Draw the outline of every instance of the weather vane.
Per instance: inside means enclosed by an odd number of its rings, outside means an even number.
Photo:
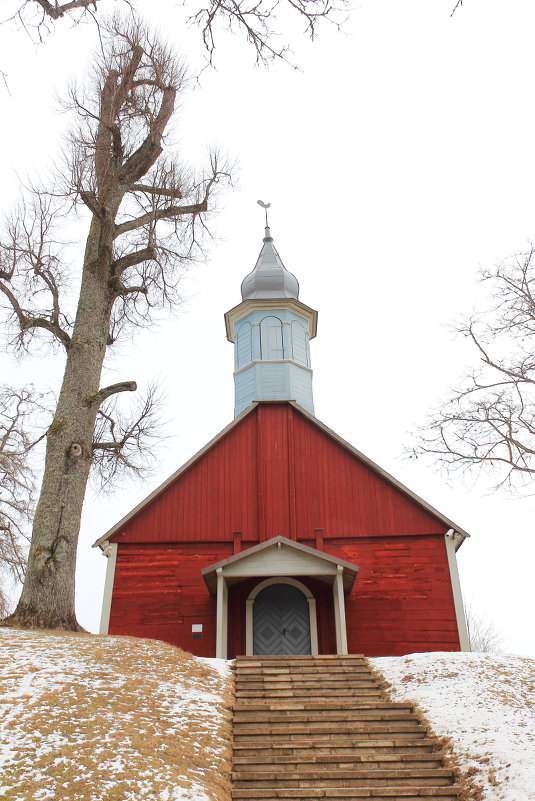
[[[270,208],[271,203],[266,203],[261,200],[257,200],[258,205],[260,205],[265,211],[265,226],[269,228],[267,209]]]

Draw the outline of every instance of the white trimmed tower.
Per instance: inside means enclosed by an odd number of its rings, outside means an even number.
[[[299,285],[296,277],[285,268],[273,243],[269,227],[265,227],[263,245],[253,271],[245,277],[241,286],[242,302],[225,314],[227,339],[235,344],[235,417],[255,401],[293,400],[314,414],[309,342],[316,334],[317,312],[298,301]]]

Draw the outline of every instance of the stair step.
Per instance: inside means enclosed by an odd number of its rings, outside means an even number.
[[[442,754],[438,752],[427,754],[389,754],[372,751],[368,754],[364,755],[349,754],[344,756],[334,754],[318,755],[313,754],[293,756],[269,753],[263,756],[242,756],[234,755],[233,764],[241,770],[244,765],[251,770],[258,771],[266,769],[274,769],[270,766],[286,766],[290,771],[309,770],[314,766],[328,767],[329,766],[346,769],[356,769],[360,768],[373,769],[378,769],[382,767],[390,769],[405,769],[420,768],[433,769],[442,767]]]
[[[397,754],[432,753],[437,750],[434,740],[423,738],[410,741],[403,739],[340,739],[335,742],[312,741],[309,739],[297,740],[293,739],[289,741],[273,741],[267,740],[263,743],[234,742],[233,749],[236,756],[240,755],[254,757],[268,755],[282,755],[293,756],[297,755],[305,759],[312,755],[318,756],[332,755],[351,756],[370,753],[371,751]]]
[[[301,739],[306,736],[312,747],[312,745],[321,747],[323,743],[326,747],[332,745],[336,747],[339,742],[343,742],[349,738],[357,739],[363,742],[376,740],[378,736],[394,736],[399,740],[405,740],[410,743],[419,737],[423,740],[426,736],[425,729],[420,733],[415,733],[414,731],[376,732],[355,733],[354,731],[341,731],[339,735],[322,732],[316,732],[312,734],[306,730],[301,733]],[[289,739],[287,734],[268,735],[264,734],[255,734],[257,735],[235,736],[234,741],[236,744],[245,743],[245,744],[258,745],[263,748],[269,748],[274,741],[281,743],[288,743]]]
[[[315,709],[329,710],[330,709],[340,709],[340,700],[334,698],[328,701],[309,701],[305,700],[297,701],[291,701],[286,699],[275,701],[269,696],[261,703],[257,702],[239,703],[234,703],[234,712],[245,712],[249,710],[262,712],[279,709],[286,710]],[[363,701],[358,698],[354,698],[344,701],[343,709],[384,709],[388,710],[393,709],[413,709],[413,704],[407,701],[386,701],[382,699],[379,701]]]
[[[234,723],[234,731],[237,736],[252,735],[291,735],[298,734],[309,735],[324,734],[329,735],[344,732],[357,735],[369,733],[396,734],[400,732],[414,732],[425,731],[421,723],[416,720],[410,719],[406,721],[366,721],[350,720],[327,722],[319,720],[298,722],[294,723],[290,721],[286,722],[258,723],[252,721],[248,723],[238,722]]]
[[[245,680],[253,676],[270,677],[276,676],[287,677],[305,675],[309,675],[317,677],[332,675],[333,676],[346,677],[352,675],[356,677],[361,677],[376,678],[376,674],[365,664],[353,665],[346,665],[342,664],[330,666],[324,665],[314,665],[310,664],[290,665],[287,664],[283,666],[272,666],[268,665],[252,667],[253,666],[236,666],[234,669],[235,676],[241,680]]]
[[[349,682],[353,684],[364,685],[370,684],[375,686],[376,682],[369,673],[355,673],[351,671],[347,673],[324,673],[323,671],[298,673],[290,670],[288,673],[259,673],[243,676],[238,674],[236,684],[239,686],[249,686],[252,684],[263,684],[267,686],[272,687],[279,682],[283,684],[295,684],[300,682],[304,684],[332,684],[336,687]]]
[[[363,654],[327,655],[321,655],[261,655],[263,656],[255,655],[252,656],[242,655],[236,657],[236,664],[250,664],[255,663],[260,665],[265,664],[280,664],[286,667],[290,662],[292,665],[302,662],[305,664],[315,663],[322,664],[337,664],[342,662],[347,663],[362,661],[364,664],[368,664]]]
[[[320,695],[327,694],[329,690],[331,695],[338,695],[340,690],[344,690],[346,695],[353,691],[351,694],[356,695],[362,690],[367,690],[377,691],[376,685],[371,682],[363,683],[352,681],[347,681],[340,685],[335,682],[318,682],[310,683],[297,681],[291,682],[285,682],[279,681],[268,684],[261,682],[251,682],[247,685],[236,685],[236,691],[237,697],[244,693],[250,693],[253,691],[259,691],[264,695],[269,694],[273,691],[288,691],[303,690],[308,693],[312,690],[315,695]]]
[[[243,665],[239,664],[235,667],[235,672],[237,676],[257,675],[277,675],[298,674],[302,672],[309,672],[347,675],[349,673],[372,675],[369,666],[364,663],[360,664],[340,664],[336,665],[321,663],[323,664],[315,664],[308,663],[304,664],[280,665],[279,666],[267,664],[260,666]]]
[[[270,698],[307,698],[320,700],[326,697],[333,698],[384,698],[383,692],[373,687],[367,688],[340,687],[334,692],[320,692],[318,688],[314,687],[315,692],[310,692],[311,688],[307,689],[302,687],[287,687],[282,688],[270,688],[269,692]],[[240,687],[236,687],[236,698],[266,698],[266,690],[248,688],[244,691]]]
[[[260,712],[262,711],[241,712],[234,714],[234,724],[243,724],[278,723],[285,725],[301,722],[330,722],[334,723],[350,721],[389,722],[396,724],[401,721],[403,722],[415,720],[409,710],[393,710],[389,712],[381,710],[377,711],[369,710],[344,710],[330,710],[326,711],[316,710],[309,711],[303,710],[291,710],[287,711],[279,710]]]
[[[459,789],[454,786],[437,788],[376,788],[372,789],[366,788],[262,788],[251,789],[243,788],[233,790],[232,799],[247,799],[251,801],[271,801],[271,799],[304,799],[308,801],[315,799],[338,799],[338,801],[347,801],[358,798],[376,801],[419,801],[423,799],[433,799],[433,801],[450,801],[458,798]]]
[[[382,769],[372,770],[359,768],[354,770],[336,769],[318,769],[314,771],[284,771],[283,775],[278,771],[233,771],[232,778],[235,787],[259,788],[272,786],[297,787],[336,787],[365,785],[369,788],[380,787],[395,787],[445,786],[452,785],[454,780],[453,772],[447,768],[431,769],[390,770]]]

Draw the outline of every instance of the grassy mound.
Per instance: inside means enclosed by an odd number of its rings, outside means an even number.
[[[202,660],[161,642],[130,638],[0,629],[0,687],[2,730],[0,753],[0,796],[9,801],[173,801],[181,799],[223,801],[230,799],[230,674],[225,664],[212,660]]]

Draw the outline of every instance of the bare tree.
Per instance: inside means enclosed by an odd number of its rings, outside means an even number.
[[[208,175],[198,179],[169,153],[164,153],[165,133],[173,114],[177,95],[184,86],[184,71],[170,51],[139,22],[114,19],[101,28],[102,48],[87,89],[74,88],[68,103],[77,116],[65,169],[52,190],[33,189],[31,197],[16,210],[0,242],[0,291],[8,306],[13,344],[20,348],[30,348],[40,333],[66,355],[65,372],[53,420],[48,429],[44,475],[35,515],[29,557],[21,599],[7,623],[29,627],[79,629],[74,610],[74,579],[76,552],[82,506],[90,468],[95,458],[108,464],[115,459],[124,467],[133,458],[128,449],[151,417],[150,407],[142,409],[136,425],[113,422],[108,403],[120,393],[136,390],[134,380],[99,386],[105,354],[123,330],[149,323],[154,309],[176,303],[180,273],[194,258],[199,246],[198,238],[215,186],[227,174],[213,154]],[[64,305],[71,256],[62,235],[69,214],[85,205],[91,216],[83,257],[79,297],[73,321]]]
[[[34,506],[35,475],[29,458],[34,442],[30,435],[34,413],[42,408],[42,398],[35,393],[32,387],[26,387],[19,390],[4,385],[0,390],[0,579],[0,615],[4,617],[8,610],[8,598],[5,586],[6,579],[17,583],[23,580],[29,536],[29,528]]]
[[[433,414],[420,432],[416,443],[411,452],[411,456],[430,455],[451,475],[486,472],[496,478],[495,488],[504,487],[517,490],[525,486],[531,490],[535,473],[535,251],[531,248],[482,275],[482,279],[491,289],[491,299],[488,308],[461,323],[458,332],[471,341],[479,358],[479,366],[468,373],[458,388],[452,390],[443,405]]]
[[[471,652],[488,652],[495,653],[501,651],[502,637],[495,624],[484,615],[476,611],[471,605],[465,609],[466,620]]]
[[[257,62],[267,63],[276,58],[288,59],[289,43],[280,41],[281,31],[280,19],[286,9],[295,13],[304,22],[305,30],[312,39],[316,36],[319,23],[326,21],[339,28],[344,22],[349,0],[188,0],[187,6],[190,10],[189,22],[199,26],[209,63],[212,63],[219,33],[223,29],[242,34],[254,48]],[[40,40],[50,29],[54,22],[63,18],[77,22],[88,16],[98,21],[97,12],[103,0],[21,0],[16,3],[10,17],[19,20],[26,30],[35,30]],[[132,9],[133,3],[129,0],[122,0],[124,5]]]

